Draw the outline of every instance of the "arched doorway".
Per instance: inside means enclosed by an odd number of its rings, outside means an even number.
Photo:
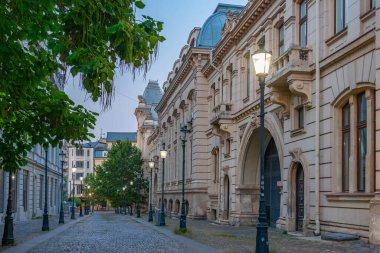
[[[296,230],[301,232],[303,231],[304,211],[304,171],[302,165],[298,163],[296,175]]]
[[[229,218],[230,200],[230,188],[229,177],[226,175],[224,179],[224,206],[223,219],[228,220]]]
[[[268,226],[276,228],[276,222],[280,215],[280,204],[281,198],[280,191],[278,186],[278,182],[281,181],[281,175],[280,166],[277,148],[273,138],[272,138],[269,143],[266,149],[264,159],[264,192],[266,204],[266,214],[267,218]]]

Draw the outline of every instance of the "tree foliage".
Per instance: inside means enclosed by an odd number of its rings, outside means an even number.
[[[101,166],[97,166],[95,175],[91,176],[86,183],[90,184],[90,189],[92,189],[94,200],[101,201],[105,199],[109,200],[113,207],[128,206],[139,201],[145,201],[141,194],[145,188],[146,190],[148,185],[147,180],[142,178],[142,159],[140,150],[132,145],[131,142],[116,142],[108,153],[108,158]],[[140,191],[140,199],[138,194]]]
[[[90,138],[89,130],[94,128],[96,114],[74,104],[63,91],[58,90],[56,86],[63,87],[68,70],[74,77],[80,74],[82,87],[88,92],[94,101],[100,101],[106,109],[110,104],[114,88],[113,81],[116,70],[126,70],[146,72],[157,52],[158,43],[165,39],[160,35],[162,23],[144,15],[140,21],[135,16],[136,8],[144,8],[144,4],[139,0],[42,0],[38,1],[22,0],[5,0],[0,2],[0,143],[0,153],[2,168],[7,171],[16,171],[20,166],[25,165],[27,152],[36,144],[43,144],[45,148],[50,144],[57,145],[64,139],[72,142],[76,140],[83,141]]]

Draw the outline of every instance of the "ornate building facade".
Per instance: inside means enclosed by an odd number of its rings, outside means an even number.
[[[357,234],[375,244],[380,244],[380,140],[380,87],[378,76],[380,64],[376,47],[380,24],[376,19],[380,10],[376,8],[376,1],[366,0],[334,0],[330,1],[308,0],[252,0],[244,7],[220,4],[201,28],[194,28],[189,37],[188,45],[184,46],[164,85],[164,95],[156,108],[159,118],[159,126],[147,140],[149,158],[156,156],[164,144],[168,154],[165,169],[165,203],[168,213],[178,213],[180,185],[186,183],[186,202],[189,217],[204,218],[234,225],[253,225],[257,223],[259,200],[259,84],[255,75],[251,56],[258,48],[272,52],[272,62],[265,89],[265,193],[268,222],[270,226],[289,231],[296,231],[312,235],[330,231]],[[181,181],[182,165],[179,128],[185,124],[191,129],[186,146],[186,181]],[[153,184],[157,200],[160,198],[161,178],[159,172]]]

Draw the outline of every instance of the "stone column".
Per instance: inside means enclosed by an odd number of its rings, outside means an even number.
[[[375,164],[378,164],[375,168],[375,197],[370,202],[369,240],[370,244],[380,245],[380,165],[379,167],[380,161],[380,60],[376,57],[380,55],[380,49],[377,47],[375,55],[376,73],[376,91],[375,98],[376,96],[375,115],[375,153]],[[376,18],[376,45],[380,40],[380,19]],[[380,14],[380,9],[378,7],[375,14],[377,18]],[[379,7],[380,1],[378,0],[376,4]]]

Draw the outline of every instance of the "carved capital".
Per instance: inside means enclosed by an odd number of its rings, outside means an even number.
[[[283,114],[285,118],[289,118],[291,99],[291,93],[286,89],[282,89],[277,87],[273,87],[272,85],[271,96],[271,98],[270,98],[273,103],[278,104],[284,107],[284,112]]]

